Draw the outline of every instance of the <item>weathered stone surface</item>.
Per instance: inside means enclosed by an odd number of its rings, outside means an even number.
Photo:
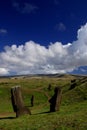
[[[74,89],[75,88],[77,84],[76,85],[76,80],[74,79],[75,80],[71,80],[71,85],[69,89],[70,90]]]
[[[51,91],[52,85],[51,87],[51,83],[50,85],[49,83],[48,90]]]
[[[26,107],[25,108],[23,100],[21,90],[19,86],[17,86],[12,88],[11,89],[11,99],[14,112],[16,112],[16,117],[18,117],[24,114],[31,114],[30,110]]]
[[[32,95],[31,100],[31,105],[33,108],[34,104],[34,95]]]
[[[60,111],[59,110],[60,106],[62,97],[62,92],[60,88],[59,87],[55,87],[54,92],[54,94],[50,100],[49,99],[50,105],[50,112]]]

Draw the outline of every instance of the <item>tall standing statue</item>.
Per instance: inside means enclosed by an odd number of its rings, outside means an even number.
[[[26,107],[25,108],[23,100],[21,90],[19,86],[17,86],[12,88],[11,89],[11,99],[14,112],[16,112],[16,117],[18,117],[25,114],[31,114],[30,110]]]
[[[50,112],[60,111],[59,110],[60,106],[62,97],[62,93],[61,88],[57,87],[55,87],[54,92],[54,94],[50,100],[49,99],[50,105]]]

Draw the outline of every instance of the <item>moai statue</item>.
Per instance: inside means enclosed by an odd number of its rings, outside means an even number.
[[[50,92],[52,87],[50,83],[48,86],[48,89]]]
[[[19,86],[18,86],[11,88],[11,99],[14,112],[16,112],[16,117],[18,117],[25,114],[31,114],[30,110],[26,107],[24,105],[23,98],[22,97],[21,90]]]
[[[71,81],[71,85],[69,89],[70,90],[74,89],[76,86],[76,79],[72,80]]]
[[[62,92],[60,88],[59,87],[55,87],[54,92],[54,94],[50,100],[49,99],[50,105],[50,112],[60,111],[59,110],[60,106],[62,97]]]
[[[34,95],[32,95],[31,100],[31,105],[33,108],[34,104]]]

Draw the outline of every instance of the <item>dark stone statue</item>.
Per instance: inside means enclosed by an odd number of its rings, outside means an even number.
[[[54,94],[50,100],[49,99],[50,105],[50,112],[52,112],[59,111],[60,105],[61,104],[62,92],[60,88],[59,87],[55,87],[54,92]]]
[[[34,95],[32,95],[31,100],[31,105],[33,108],[34,104]]]
[[[52,85],[51,87],[51,83],[50,85],[49,83],[48,90],[51,91]]]
[[[22,97],[21,90],[19,86],[18,86],[11,88],[11,99],[14,112],[16,112],[16,117],[18,117],[25,114],[31,114],[30,110],[26,107],[24,105],[23,98]]]
[[[76,80],[74,79],[75,80],[71,80],[71,84],[69,90],[71,90],[75,88],[77,84],[76,85]]]

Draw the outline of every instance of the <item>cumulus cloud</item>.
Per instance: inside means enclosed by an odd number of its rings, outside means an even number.
[[[27,42],[23,45],[18,45],[20,46],[15,45],[9,46],[5,46],[4,52],[1,52],[0,55],[0,75],[7,74],[39,74],[44,73],[42,74],[51,73],[62,73],[71,72],[81,66],[87,66],[87,24],[86,24],[80,28],[77,33],[77,40],[71,43],[66,43],[68,44],[64,45],[60,42],[50,43],[48,47],[48,48],[32,41]]]
[[[2,68],[0,68],[0,75],[8,75],[9,73],[8,69]]]

